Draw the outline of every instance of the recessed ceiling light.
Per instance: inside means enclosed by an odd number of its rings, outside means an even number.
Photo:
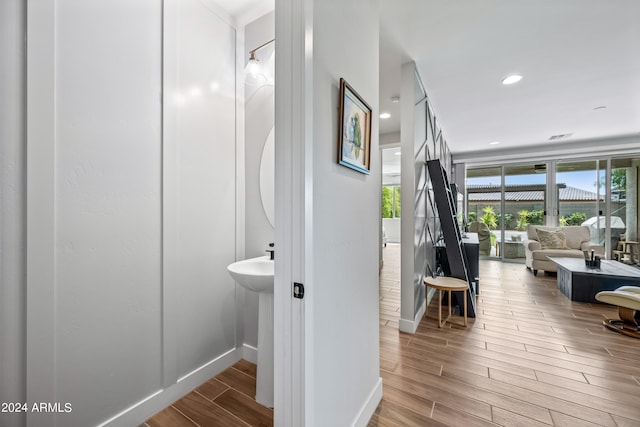
[[[399,103],[400,101],[400,97],[398,96],[393,96],[391,99],[392,103]]]
[[[520,81],[522,78],[522,76],[520,75],[514,74],[506,77],[502,80],[502,84],[507,85],[513,84]]]
[[[399,151],[394,153],[395,155],[400,156],[401,154],[401,152]]]
[[[382,119],[387,119],[391,117],[392,116],[388,113],[383,113],[378,116]]]
[[[495,145],[500,144],[500,141],[493,141],[488,144],[490,145]]]

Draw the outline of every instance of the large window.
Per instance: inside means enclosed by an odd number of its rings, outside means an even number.
[[[382,218],[401,218],[401,195],[400,186],[382,186]]]
[[[490,241],[479,246],[482,255],[507,259],[522,259],[525,253],[521,243],[526,237],[527,224],[555,226],[585,225],[589,227],[592,244],[605,246],[608,258],[620,239],[638,240],[638,218],[637,211],[640,192],[638,188],[638,175],[640,167],[640,158],[636,157],[587,160],[566,160],[542,162],[525,165],[513,165],[473,168],[468,167],[466,185],[468,208],[467,220],[471,231],[479,230],[479,237],[488,232]]]

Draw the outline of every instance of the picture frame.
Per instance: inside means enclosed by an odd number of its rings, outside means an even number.
[[[338,163],[342,165],[365,174],[370,174],[371,140],[371,129],[372,109],[356,91],[346,82],[344,78],[340,78],[340,85],[339,132]]]

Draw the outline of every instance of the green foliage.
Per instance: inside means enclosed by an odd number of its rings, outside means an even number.
[[[510,213],[506,213],[505,215],[504,213],[504,228],[507,230],[513,229],[514,215]],[[498,215],[497,218],[498,218],[497,222],[500,223],[501,215]]]
[[[612,170],[612,178],[611,176],[612,184],[612,190],[626,190],[626,178],[627,176],[625,168],[617,168]]]
[[[626,168],[615,168],[617,169],[612,169],[611,174],[611,184],[612,190],[626,190],[626,186],[627,172]],[[600,187],[605,188],[605,177],[604,175],[600,177],[599,182],[594,183],[594,185],[599,184]]]
[[[522,231],[526,230],[528,223],[529,225],[529,220],[530,212],[527,210],[522,210],[518,212],[518,220],[516,226],[516,230],[521,231]]]
[[[384,186],[382,189],[382,218],[392,218],[393,212],[392,207],[393,198],[392,191],[393,191],[391,187]]]
[[[468,221],[469,223],[478,221],[477,220],[477,213],[475,212],[469,212],[468,215]]]
[[[497,216],[493,207],[491,206],[485,206],[482,210],[483,213],[481,221],[487,225],[490,230],[493,230],[497,228]]]
[[[537,225],[544,225],[544,211],[542,210],[535,210],[530,212],[528,217],[529,221],[530,224]]]
[[[401,214],[401,190],[400,186],[382,186],[382,218],[399,218]],[[394,194],[395,196],[395,217],[394,214]]]
[[[567,216],[561,216],[560,219],[560,225],[562,226],[581,225],[587,219],[587,215],[585,213],[579,212],[575,212]]]

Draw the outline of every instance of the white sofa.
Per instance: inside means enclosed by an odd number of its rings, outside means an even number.
[[[589,227],[585,226],[550,227],[535,225],[528,225],[527,230],[527,238],[523,242],[525,250],[525,262],[528,269],[532,270],[535,276],[538,270],[543,270],[549,272],[557,272],[557,265],[548,259],[548,257],[567,257],[584,258],[584,251],[594,251],[594,254],[603,257],[605,252],[604,247],[591,244]],[[566,239],[566,248],[543,248],[538,237],[537,229],[541,229],[544,231],[561,231],[564,235]]]

